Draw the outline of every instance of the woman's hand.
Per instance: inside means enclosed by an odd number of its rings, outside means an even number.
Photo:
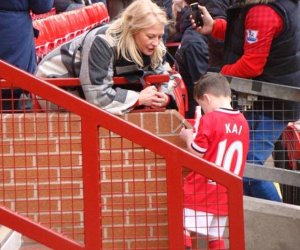
[[[150,86],[148,87],[147,87],[140,92],[140,95],[138,101],[139,105],[143,105],[148,106],[152,108],[159,108],[164,107],[168,104],[169,100],[169,97],[165,94],[161,92],[158,92],[157,88],[154,86]]]
[[[201,13],[201,14],[203,21],[204,25],[202,26],[196,27],[195,20],[191,18],[191,21],[192,25],[196,30],[198,32],[204,35],[208,35],[212,33],[213,28],[214,24],[214,21],[210,14],[206,8],[206,7],[199,5],[198,6],[199,10]]]
[[[164,107],[168,104],[169,100],[169,98],[165,93],[161,92],[157,92],[155,98],[154,96],[153,101],[151,107],[152,108],[160,108]]]

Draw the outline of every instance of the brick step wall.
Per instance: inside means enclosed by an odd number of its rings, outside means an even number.
[[[82,155],[81,148],[81,121],[79,116],[67,113],[12,114],[2,115],[2,125],[0,131],[3,135],[1,150],[3,166],[3,186],[0,185],[0,196],[5,206],[49,227],[79,242],[84,241],[83,221]],[[103,249],[113,249],[117,247],[129,249],[145,245],[145,249],[153,243],[152,249],[165,249],[168,244],[167,224],[166,181],[165,160],[159,156],[142,147],[101,127],[99,133],[101,180],[101,190],[103,234]],[[182,117],[176,110],[168,110],[164,112],[139,112],[127,114],[122,118],[146,130],[179,146],[184,146],[178,135],[182,127]],[[28,250],[43,249],[32,241],[24,238],[25,243],[20,250]]]

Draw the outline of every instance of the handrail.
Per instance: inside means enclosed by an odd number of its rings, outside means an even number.
[[[73,87],[80,86],[80,79],[78,78],[44,78],[43,80],[56,86],[61,87]],[[170,78],[169,75],[165,74],[162,74],[158,75],[150,75],[145,77],[144,79],[145,83],[152,84],[160,84],[166,82],[168,82]],[[0,79],[0,83],[2,88],[9,88],[18,87],[13,82],[7,81],[3,79]],[[120,85],[127,84],[130,82],[125,78],[127,77],[115,77],[113,78],[114,84]],[[138,80],[137,83],[139,83]]]
[[[63,87],[74,86],[80,86],[80,82],[79,78],[45,78],[47,79],[43,79],[46,81],[57,86]],[[145,76],[144,79],[145,83],[148,84],[160,84],[166,82],[168,82],[170,78],[168,74],[160,74],[158,75],[153,75]],[[114,84],[119,85],[127,84],[130,83],[126,77],[113,77]],[[137,83],[139,83],[138,80]]]
[[[187,108],[187,92],[182,90],[182,86],[177,86],[176,82],[174,90],[175,99],[178,109],[179,113],[184,116],[185,112]],[[76,87],[80,86],[80,78],[44,78],[43,80],[54,85],[58,87]],[[144,77],[144,87],[147,87],[149,85],[160,85],[164,83],[169,82],[171,76],[167,74],[159,74],[157,75],[148,75]],[[113,77],[114,84],[117,85],[136,84],[140,84],[139,80],[136,81],[136,83],[132,83],[125,77]],[[0,79],[0,83],[3,88],[15,88],[14,84],[3,79]],[[149,109],[149,111],[154,111],[153,109]],[[158,110],[164,110],[163,108]]]
[[[250,94],[267,97],[276,98],[284,100],[299,102],[300,98],[300,87],[296,87],[268,82],[255,80],[251,79],[239,78],[238,77],[226,76],[229,82],[232,89],[238,92],[240,92]]]

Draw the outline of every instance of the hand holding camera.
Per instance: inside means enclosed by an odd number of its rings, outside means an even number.
[[[203,24],[203,20],[201,14],[202,14],[199,9],[198,7],[198,3],[197,2],[195,3],[190,4],[190,6],[192,13],[192,19],[194,19],[196,26],[197,27],[201,26],[202,27],[204,23]]]
[[[197,1],[196,3],[189,4],[192,12],[191,17],[192,27],[194,27],[196,31],[200,33],[200,34],[207,35],[211,34],[212,31],[214,26],[214,19],[213,19],[208,11],[205,6],[198,5]]]

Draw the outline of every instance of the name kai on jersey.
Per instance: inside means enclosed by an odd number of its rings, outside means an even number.
[[[225,126],[226,134],[235,134],[240,135],[242,131],[243,126],[242,128],[242,126],[237,126],[234,122],[234,124],[229,123],[225,123]]]

